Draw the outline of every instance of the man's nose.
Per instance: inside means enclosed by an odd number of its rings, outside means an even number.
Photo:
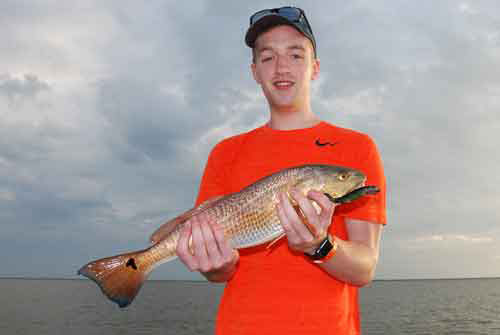
[[[289,72],[290,68],[289,60],[288,60],[286,56],[284,56],[278,55],[276,61],[276,72],[279,73],[285,73]]]

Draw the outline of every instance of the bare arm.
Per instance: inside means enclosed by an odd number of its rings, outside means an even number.
[[[180,235],[176,251],[179,258],[186,266],[191,271],[198,271],[207,278],[210,282],[224,282],[229,280],[234,274],[236,270],[239,258],[239,254],[224,237],[223,229],[219,226],[205,214],[200,214],[190,219],[186,224]],[[191,247],[188,245],[191,238]]]
[[[337,237],[333,237],[338,246],[335,256],[326,262],[319,265],[328,273],[338,279],[357,286],[367,285],[373,279],[378,258],[381,232],[381,225],[364,221],[347,219],[347,229],[350,241],[344,241]],[[299,192],[292,190],[291,195],[297,202],[305,218],[300,217],[285,194],[281,195],[277,210],[291,249],[302,252],[312,254],[327,235],[327,231],[336,205],[332,203],[320,192],[310,191],[306,197]],[[316,202],[322,209],[318,215],[311,202]],[[308,229],[303,220],[307,221],[307,225],[313,227]]]
[[[338,245],[336,254],[328,261],[319,265],[330,274],[338,279],[357,286],[364,286],[368,284],[373,280],[379,255],[379,248],[382,225],[365,221],[347,219],[347,228],[349,241],[342,240],[337,237],[333,237]]]

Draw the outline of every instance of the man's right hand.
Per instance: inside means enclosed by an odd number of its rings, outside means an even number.
[[[191,271],[198,271],[210,281],[217,282],[224,282],[230,279],[234,275],[239,258],[239,254],[237,250],[233,248],[228,240],[224,236],[223,228],[215,223],[207,214],[202,213],[193,217],[185,223],[179,238],[176,251],[179,258],[186,266]]]

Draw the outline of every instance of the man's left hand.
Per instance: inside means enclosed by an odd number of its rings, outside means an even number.
[[[336,205],[329,200],[323,193],[316,191],[309,191],[306,197],[297,189],[292,189],[289,193],[292,199],[296,201],[297,206],[293,206],[286,192],[279,195],[279,203],[277,206],[277,212],[282,225],[288,240],[289,247],[293,250],[304,253],[313,254],[320,244],[326,237]],[[316,202],[320,208],[319,215],[313,205],[312,201]]]

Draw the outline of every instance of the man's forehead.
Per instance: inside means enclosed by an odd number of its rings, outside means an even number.
[[[271,52],[276,49],[283,48],[287,50],[292,50],[297,51],[297,50],[301,51],[306,52],[306,47],[302,45],[291,43],[288,45],[283,46],[279,46],[273,45],[272,43],[270,44],[263,44],[259,46],[257,46],[257,50],[260,54],[267,51]]]
[[[310,42],[309,39],[293,27],[286,25],[280,25],[269,30],[263,33],[258,37],[256,41],[255,46],[257,50],[276,47],[285,47],[298,46],[304,48]]]

